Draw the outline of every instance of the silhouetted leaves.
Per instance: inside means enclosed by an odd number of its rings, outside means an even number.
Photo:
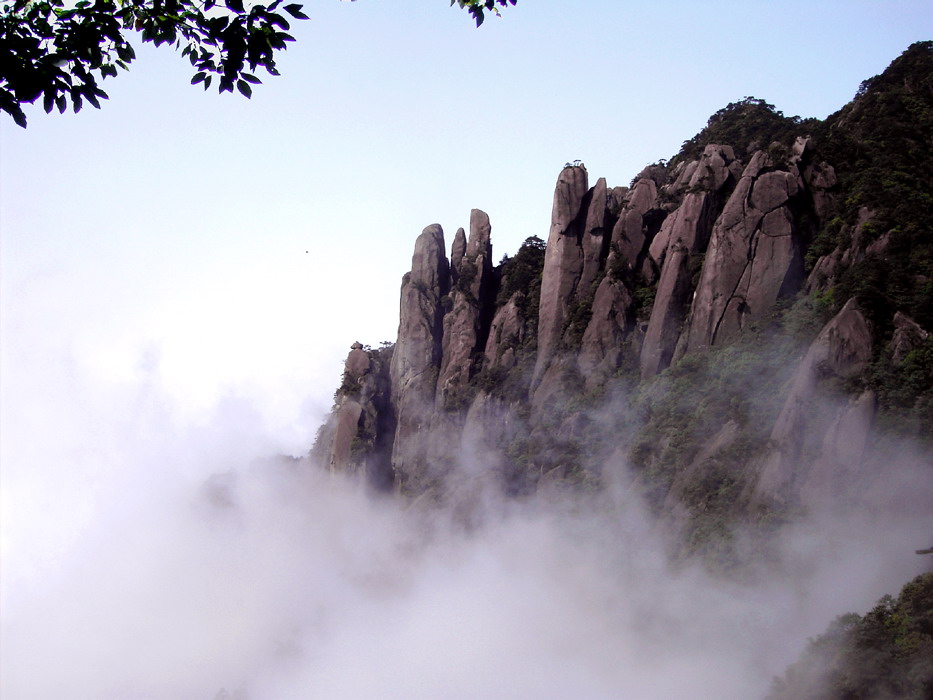
[[[485,11],[490,11],[497,15],[499,14],[499,10],[497,6],[506,7],[509,5],[516,5],[517,0],[451,0],[450,5],[458,4],[460,8],[465,8],[473,17],[478,28],[484,22],[485,16]]]
[[[270,4],[248,4],[241,0],[206,0],[203,4],[194,0],[136,0],[128,3],[117,0],[81,0],[72,6],[63,0],[14,0],[0,9],[0,111],[8,113],[20,127],[28,124],[21,105],[42,98],[46,113],[56,107],[63,113],[69,99],[75,112],[80,111],[84,100],[96,107],[108,96],[97,87],[97,80],[116,76],[119,70],[126,70],[136,55],[126,36],[137,31],[144,42],[174,45],[196,70],[190,84],[210,87],[213,74],[219,77],[218,92],[233,92],[234,87],[249,99],[253,85],[262,82],[252,74],[260,67],[273,76],[280,75],[275,63],[276,52],[286,49],[287,43],[296,40],[287,32],[291,27],[288,18],[275,12],[282,0],[275,0]],[[498,11],[496,6],[516,5],[516,0],[455,0],[481,24],[484,10]],[[307,20],[301,4],[289,3],[282,8],[292,19]]]

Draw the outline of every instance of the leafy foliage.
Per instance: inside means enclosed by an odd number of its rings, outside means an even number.
[[[911,351],[898,363],[894,362],[889,349],[880,353],[872,364],[866,383],[877,392],[880,410],[880,418],[885,430],[900,436],[909,437],[921,443],[933,444],[933,368],[933,336],[929,336],[920,346]]]
[[[524,241],[514,257],[504,258],[500,266],[500,274],[501,282],[496,300],[496,307],[504,306],[518,291],[523,293],[516,298],[516,304],[523,318],[534,325],[526,335],[536,336],[537,321],[540,298],[540,289],[543,271],[546,243],[537,236],[530,236]]]
[[[703,460],[679,497],[691,513],[686,524],[684,550],[688,553],[703,553],[712,564],[729,566],[731,529],[736,517],[745,515],[737,497],[745,483],[747,465],[768,443],[768,435],[781,406],[798,359],[826,320],[828,303],[825,299],[804,296],[778,307],[770,318],[747,329],[734,343],[688,354],[651,381],[634,386],[632,408],[640,418],[640,428],[631,443],[630,462],[640,475],[650,503],[659,513],[677,476],[695,460],[705,445],[730,420],[736,425],[735,437]]]
[[[780,679],[776,679],[767,700],[847,700],[853,698],[898,698],[902,700],[925,700],[933,696],[933,573],[924,573],[905,586],[896,600],[886,595],[875,608],[865,615],[848,614],[837,619],[824,634],[811,641],[800,660],[791,666]]]
[[[100,109],[100,100],[109,98],[97,81],[116,76],[120,70],[126,70],[136,55],[128,37],[135,31],[144,42],[173,45],[189,60],[195,72],[190,82],[208,89],[216,77],[218,92],[238,92],[248,98],[261,79],[254,74],[258,68],[277,76],[276,55],[295,39],[288,33],[291,19],[306,20],[301,3],[282,4],[283,0],[248,5],[244,0],[123,0],[80,0],[72,5],[64,0],[13,0],[0,9],[0,111],[10,114],[16,123],[25,128],[28,120],[21,106],[43,97],[44,110],[64,112],[70,103],[75,113],[81,110],[85,102]],[[470,12],[479,27],[487,10],[498,13],[497,5],[515,5],[517,0],[452,0]]]
[[[732,146],[738,158],[745,158],[752,150],[752,144],[757,148],[768,148],[773,141],[786,146],[791,145],[796,137],[819,124],[819,120],[796,117],[786,117],[772,105],[761,99],[748,96],[737,102],[728,104],[710,117],[706,127],[693,137],[684,143],[678,155],[671,160],[671,165],[681,160],[694,160],[700,156],[705,146],[711,144],[726,144]]]
[[[21,103],[32,103],[41,96],[47,113],[55,108],[64,113],[69,99],[74,112],[80,111],[85,100],[99,109],[99,99],[108,97],[98,86],[96,80],[116,76],[119,69],[126,70],[136,54],[128,39],[128,32],[137,31],[144,42],[174,45],[196,70],[191,82],[208,88],[216,76],[220,92],[236,90],[250,98],[253,85],[262,81],[250,72],[260,68],[276,76],[275,51],[286,49],[286,42],[293,41],[288,18],[307,19],[300,4],[281,5],[282,0],[245,7],[243,0],[226,0],[223,6],[212,0],[159,0],[128,2],[113,0],[81,0],[70,8],[61,0],[14,0],[13,5],[5,5],[0,16],[0,34],[4,38],[0,84],[0,109],[11,114],[18,125],[27,126]]]
[[[933,239],[930,223],[933,219],[933,170],[929,165],[933,160],[933,41],[914,43],[881,74],[863,82],[854,101],[827,119],[819,131],[820,148],[827,160],[834,165],[839,179],[839,221],[853,224],[861,207],[868,207],[873,215],[867,230],[868,238],[883,238],[882,251],[849,268],[842,276],[838,296],[843,301],[854,294],[880,322],[879,331],[883,337],[894,311],[901,310],[927,329],[933,328]]]
[[[497,5],[502,7],[513,6],[517,4],[517,0],[451,0],[450,5],[458,4],[460,8],[465,8],[473,17],[478,28],[484,22],[485,18],[485,11],[490,11],[498,16],[500,13]]]

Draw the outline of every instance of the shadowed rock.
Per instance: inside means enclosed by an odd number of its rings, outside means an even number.
[[[537,385],[554,356],[560,341],[570,302],[573,298],[583,270],[584,255],[581,245],[582,232],[585,222],[584,200],[588,189],[587,170],[581,166],[564,167],[559,175],[553,199],[551,225],[547,244],[541,288],[538,333],[538,355],[532,382],[533,388]]]
[[[723,193],[732,183],[732,175],[729,168],[733,158],[732,148],[709,144],[693,168],[684,169],[683,176],[691,175],[684,185],[688,190],[681,204],[665,221],[651,247],[655,263],[661,267],[661,274],[640,358],[642,378],[651,377],[666,368],[673,358],[693,289],[689,265],[691,256],[701,254],[706,248],[715,221],[722,207]],[[661,243],[667,247],[662,254],[656,247]]]
[[[894,333],[891,341],[892,359],[895,364],[900,364],[910,352],[922,345],[929,336],[927,331],[905,314],[897,312],[894,317]]]
[[[670,365],[691,292],[688,264],[690,254],[685,246],[675,245],[668,254],[657,289],[656,298],[644,340],[640,360],[641,375],[643,379],[653,376]]]
[[[628,269],[636,270],[647,241],[647,223],[645,219],[648,212],[658,208],[657,184],[651,179],[643,178],[636,182],[629,194],[627,202],[612,231],[612,254],[617,254]]]
[[[337,393],[334,410],[322,430],[315,447],[316,452],[331,471],[353,472],[364,471],[370,485],[382,489],[388,488],[392,481],[389,450],[395,431],[394,416],[390,402],[390,384],[388,360],[392,348],[375,351],[365,349],[360,343],[354,343],[345,363],[342,385]]]
[[[733,338],[745,324],[768,313],[779,296],[796,291],[802,279],[802,262],[789,201],[800,191],[799,176],[792,165],[790,171],[764,171],[772,165],[767,154],[759,150],[752,158],[714,227],[691,309],[683,351],[697,350]]]
[[[492,249],[490,240],[491,228],[487,214],[475,208],[471,213],[469,242],[460,261],[458,279],[449,296],[452,307],[444,318],[443,327],[442,353],[436,390],[436,402],[439,408],[457,408],[460,400],[465,392],[474,368],[474,355],[482,352],[488,330],[488,317],[493,301],[490,297],[492,286]]]
[[[467,244],[464,230],[461,226],[457,231],[454,238],[451,249],[450,267],[451,281],[452,286],[457,283],[459,275],[459,269],[463,258],[466,253],[466,248]]]
[[[426,228],[416,241],[411,272],[405,275],[402,282],[398,337],[391,363],[392,402],[396,411],[397,427],[392,456],[392,465],[398,482],[403,485],[406,480],[416,480],[424,468],[424,443],[418,440],[418,432],[430,422],[442,348],[442,328],[443,310],[441,300],[449,291],[449,269],[446,257],[443,231],[440,225],[434,224]]]
[[[517,292],[508,302],[497,311],[492,321],[484,353],[484,367],[491,370],[496,369],[509,370],[516,364],[516,349],[520,347],[524,341],[525,326],[517,301],[522,292]]]
[[[592,389],[601,384],[607,377],[611,376],[620,365],[624,348],[623,343],[630,328],[629,318],[633,304],[633,299],[629,291],[622,282],[607,276],[602,279],[593,301],[591,318],[583,336],[578,357],[578,366],[585,379],[587,388]]]
[[[592,288],[599,277],[604,267],[612,231],[605,230],[608,224],[607,197],[607,188],[605,178],[599,178],[591,193],[581,243],[583,251],[583,267],[580,278],[575,291],[575,298],[578,302],[593,292]]]

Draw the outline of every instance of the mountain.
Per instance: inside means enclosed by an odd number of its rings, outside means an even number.
[[[644,495],[658,522],[676,541],[674,556],[698,556],[719,572],[737,571],[751,558],[768,558],[774,533],[807,514],[874,507],[906,473],[920,469],[920,482],[933,482],[933,41],[910,46],[885,72],[864,82],[852,102],[824,120],[787,117],[763,100],[747,97],[722,109],[670,159],[647,166],[626,186],[611,186],[601,177],[593,185],[583,163],[567,164],[557,176],[548,238],[529,237],[515,255],[493,264],[490,217],[474,208],[467,231],[457,230],[449,250],[441,225],[429,225],[415,241],[411,270],[402,279],[398,338],[377,350],[353,344],[330,418],[320,431],[312,455],[330,470],[363,473],[373,487],[430,503],[470,506],[487,488],[518,498],[546,489],[600,489],[622,473]]]

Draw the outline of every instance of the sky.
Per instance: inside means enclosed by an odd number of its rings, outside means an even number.
[[[262,455],[305,455],[329,406],[351,343],[394,340],[398,322],[398,290],[417,236],[428,224],[441,223],[449,243],[475,206],[490,214],[495,258],[514,253],[527,236],[548,234],[553,186],[565,161],[584,160],[592,182],[602,175],[610,186],[625,185],[647,164],[673,155],[720,107],[749,95],[766,99],[786,114],[823,118],[851,100],[861,81],[881,72],[908,45],[933,34],[933,6],[926,0],[875,0],[664,2],[522,0],[477,30],[467,14],[440,0],[315,0],[304,5],[310,21],[293,23],[295,41],[277,61],[282,75],[256,87],[251,100],[190,87],[191,67],[170,49],[139,45],[130,71],[102,83],[111,98],[76,115],[45,115],[40,106],[27,107],[28,130],[0,115],[0,570],[4,615],[27,609],[38,581],[54,581],[101,533],[173,499],[165,494],[196,485],[211,473]]]

